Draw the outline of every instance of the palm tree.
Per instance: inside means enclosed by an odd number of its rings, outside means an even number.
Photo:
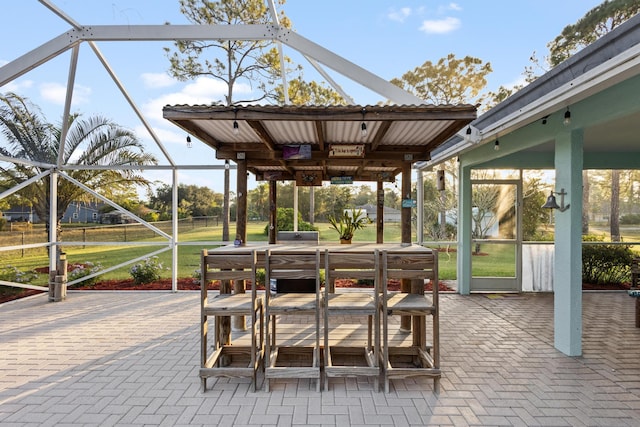
[[[37,106],[12,92],[0,96],[0,128],[4,141],[0,149],[0,155],[14,160],[11,167],[0,167],[0,182],[9,189],[59,165],[116,166],[140,166],[157,164],[157,160],[152,154],[144,153],[144,148],[134,133],[101,116],[91,117],[85,120],[76,114],[70,116],[62,155],[59,160],[59,153],[62,128],[47,122]],[[68,176],[108,197],[115,192],[134,185],[147,186],[151,183],[140,174],[140,169],[131,168],[93,169],[65,170]],[[50,174],[21,189],[17,194],[33,207],[40,220],[48,220],[50,209]],[[57,194],[57,228],[60,232],[60,222],[70,203],[87,198],[87,192],[65,179],[59,179]],[[47,222],[47,231],[52,225]]]

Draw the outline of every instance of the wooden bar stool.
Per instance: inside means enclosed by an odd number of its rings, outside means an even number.
[[[263,296],[258,296],[256,290],[256,251],[231,255],[210,253],[205,249],[201,255],[201,363],[200,374],[204,391],[207,390],[207,377],[251,377],[253,391],[255,391],[257,372],[263,360],[264,352],[263,305],[264,301]],[[251,316],[251,345],[232,345],[231,339],[223,341],[230,336],[230,322],[222,322],[230,316]],[[212,280],[229,281],[251,281],[251,293],[221,293],[212,299],[208,298],[207,283]],[[208,355],[208,317],[214,317],[214,352]]]
[[[380,356],[379,307],[379,254],[378,249],[373,253],[331,252],[325,249],[325,288],[323,301],[324,325],[324,378],[325,390],[329,390],[329,378],[336,377],[369,377],[374,379],[374,389],[379,392],[380,367],[379,362]],[[341,316],[367,317],[367,338],[366,343],[352,342],[348,337],[340,338],[337,329],[331,329],[330,319]],[[370,281],[372,285],[370,290],[354,292],[329,292],[336,287],[329,286],[337,279],[353,279]],[[340,339],[339,344],[330,345],[330,340]]]
[[[315,284],[315,292],[311,293],[292,292],[288,293],[279,293],[273,296],[266,292],[265,308],[266,330],[265,377],[265,390],[269,391],[270,379],[285,378],[307,378],[316,380],[316,390],[320,391],[321,376],[320,347],[320,250],[316,248],[315,252],[303,251],[292,251],[280,252],[267,250],[265,257],[265,269],[266,283],[270,283],[271,279],[305,281],[312,280]],[[300,316],[296,329],[305,331],[305,336],[296,342],[280,343],[277,337],[277,325],[290,316]],[[312,325],[305,324],[304,316],[312,316]],[[312,329],[307,333],[308,326]]]
[[[385,393],[389,393],[389,380],[394,379],[401,379],[418,376],[432,377],[434,381],[434,392],[438,393],[441,374],[439,356],[439,326],[437,252],[392,252],[382,251],[382,308],[383,372]],[[412,316],[413,341],[411,345],[391,345],[389,338],[389,316]],[[412,293],[388,292],[388,279],[412,279]],[[431,316],[433,329],[432,334],[433,343],[429,346],[426,341],[426,316]],[[431,280],[433,290],[430,297],[424,294],[424,285],[426,278]]]

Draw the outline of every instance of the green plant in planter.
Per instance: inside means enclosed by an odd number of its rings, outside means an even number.
[[[331,227],[339,233],[339,237],[341,241],[351,241],[356,230],[361,229],[372,222],[366,215],[366,213],[359,209],[352,209],[350,213],[348,211],[344,211],[340,217],[336,217],[331,215],[328,218]]]

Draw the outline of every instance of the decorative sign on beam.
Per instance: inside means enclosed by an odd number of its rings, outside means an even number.
[[[328,154],[328,158],[363,158],[365,154],[364,144],[331,144]]]
[[[353,177],[351,176],[335,176],[330,179],[331,184],[353,184]]]
[[[282,179],[282,171],[265,171],[263,175],[263,179],[269,181],[273,181]]]
[[[313,170],[311,171],[297,171],[295,175],[296,181],[296,185],[301,186],[321,186],[323,177],[322,171]]]
[[[377,179],[378,181],[382,181],[393,182],[395,178],[393,174],[389,172],[381,172],[377,174]]]
[[[283,146],[283,150],[282,151],[284,160],[303,159],[311,159],[312,155],[311,150],[311,145],[304,144],[302,145],[287,145]]]

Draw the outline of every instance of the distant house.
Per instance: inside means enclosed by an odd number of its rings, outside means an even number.
[[[122,212],[115,210],[102,214],[100,218],[100,223],[105,224],[127,224],[135,222],[132,217]]]
[[[383,214],[384,222],[401,222],[401,211],[390,207],[385,206],[383,209]],[[363,211],[364,211],[369,219],[374,222],[377,220],[377,206],[370,204],[366,204],[364,205],[354,207]]]
[[[63,223],[100,223],[100,218],[99,208],[104,204],[93,202],[72,202],[67,209],[64,214],[61,221]],[[3,216],[10,222],[26,222],[37,223],[42,222],[41,220],[31,207],[25,206],[12,206],[3,212]]]
[[[9,222],[29,222],[33,223],[37,217],[30,207],[26,206],[11,206],[10,208],[2,212],[4,218]]]
[[[72,202],[65,212],[61,221],[63,223],[98,223],[100,220],[99,208],[103,206],[102,202],[99,204],[95,202]]]

